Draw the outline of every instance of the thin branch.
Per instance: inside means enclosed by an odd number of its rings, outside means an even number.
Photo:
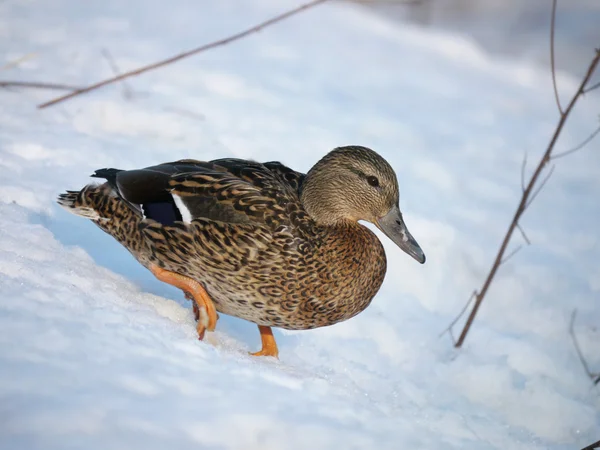
[[[574,309],[571,315],[571,319],[569,329],[569,333],[571,336],[573,344],[577,353],[579,359],[586,373],[591,380],[597,385],[600,381],[600,374],[595,373],[591,371],[581,349],[578,341],[575,334],[574,329],[574,325],[576,317],[577,311],[578,310]]]
[[[578,151],[585,147],[588,143],[592,141],[600,132],[600,124],[585,140],[575,147],[567,151],[560,153],[552,155],[551,159],[553,160],[559,158],[563,157]]]
[[[183,59],[217,47],[222,46],[243,38],[251,34],[256,33],[266,28],[301,12],[309,9],[325,2],[329,0],[313,0],[263,22],[250,28],[227,37],[165,59],[104,80],[41,104],[37,108],[42,109],[57,104],[66,100],[97,89],[110,84],[168,65]]]
[[[76,91],[82,88],[81,87],[55,83],[32,82],[10,81],[0,81],[0,88],[9,88],[13,87],[22,88],[27,88],[44,89],[55,90]]]
[[[37,54],[35,53],[28,53],[12,61],[10,61],[2,66],[0,66],[0,70],[6,70],[11,69],[18,66],[22,63],[37,56]]]
[[[582,450],[594,450],[600,448],[600,441],[598,441],[594,443],[581,449]]]
[[[107,49],[102,49],[101,52],[104,57],[107,61],[112,70],[114,75],[117,76],[121,74],[121,73],[116,62],[110,53]],[[133,91],[125,80],[120,80],[123,88],[123,96],[125,99],[129,99],[133,98]]]
[[[202,114],[193,112],[183,108],[173,107],[164,107],[163,110],[164,111],[176,114],[181,116],[200,121],[202,121],[206,120],[206,117]]]
[[[449,327],[448,332],[454,345],[456,342],[456,340],[454,336],[453,329],[451,328],[450,329]]]
[[[519,222],[522,215],[535,197],[539,193],[540,188],[532,195],[533,190],[540,175],[545,166],[550,160],[552,152],[567,120],[571,112],[578,100],[583,94],[583,90],[592,76],[596,68],[600,62],[600,50],[596,50],[595,54],[577,90],[571,99],[567,107],[561,115],[551,139],[546,149],[522,195],[519,205],[518,205],[489,272],[475,300],[475,302],[455,347],[461,347],[465,340],[485,296],[500,266],[509,242]],[[547,180],[549,176],[542,182],[541,189]]]
[[[558,92],[556,79],[555,60],[555,47],[554,43],[555,39],[555,28],[556,16],[557,0],[553,0],[552,4],[552,8],[550,30],[550,54],[551,70],[554,93],[557,106],[561,116],[564,112],[561,106]]]
[[[586,94],[598,88],[600,88],[600,82],[597,83],[593,85],[588,88],[587,88],[583,91],[585,95]]]
[[[521,168],[521,187],[523,193],[525,190],[525,172],[527,161],[527,153],[525,153],[524,156]]]
[[[502,265],[504,264],[509,260],[517,253],[522,249],[522,245],[519,245],[511,252],[505,257],[500,261],[500,265]]]
[[[527,245],[531,245],[531,243],[529,239],[520,224],[521,223],[517,223],[517,229],[520,231],[523,238],[527,244]]]
[[[531,203],[532,203],[543,188],[552,175],[555,168],[554,164],[550,169],[549,173],[547,175],[542,181],[540,185],[536,190],[531,196],[530,200],[527,203],[525,208],[529,207]]]
[[[462,317],[473,300],[473,299],[477,297],[478,293],[475,289],[471,295],[461,311],[449,325],[446,329],[441,332],[438,337],[440,337],[444,335],[444,334],[448,332],[451,336],[454,343],[456,342],[452,333],[452,330],[454,326],[458,321]]]

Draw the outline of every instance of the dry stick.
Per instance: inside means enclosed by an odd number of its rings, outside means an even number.
[[[561,116],[554,133],[546,150],[522,195],[522,197],[497,254],[490,271],[481,289],[475,298],[475,302],[464,327],[454,347],[460,348],[464,342],[466,337],[489,288],[503,259],[504,254],[514,231],[517,227],[521,216],[530,204],[529,197],[543,169],[550,160],[552,152],[568,117],[580,96],[582,95],[586,85],[594,72],[600,60],[600,50],[596,50],[596,53],[588,68],[587,72],[580,85],[564,112]]]
[[[557,87],[555,67],[555,48],[554,44],[555,36],[555,28],[556,16],[557,0],[553,0],[552,7],[551,17],[550,36],[550,58],[552,78],[554,93],[558,109],[561,115],[564,114],[563,110],[561,106]]]
[[[597,83],[584,90],[584,93],[587,93],[591,91],[600,87],[600,82]]]
[[[522,245],[518,245],[516,248],[500,261],[500,265],[503,265],[522,249]]]
[[[537,196],[541,191],[553,173],[555,168],[554,164],[550,169],[549,173],[546,176],[542,181],[540,185],[536,190],[531,196],[530,200],[526,203],[525,209],[534,201]]]
[[[596,384],[600,383],[600,374],[594,373],[590,370],[589,366],[582,352],[575,334],[574,329],[574,325],[577,311],[576,309],[572,311],[571,319],[569,328],[569,332],[572,338],[572,341],[579,359],[586,373],[590,378]]]
[[[526,192],[525,191],[525,172],[527,161],[527,153],[525,153],[524,156],[521,168],[521,185],[522,193]],[[517,223],[517,227],[527,245],[530,245],[530,241],[523,229],[519,223]],[[520,250],[521,246],[519,246],[510,256],[504,259],[504,263],[505,262],[518,251]]]
[[[66,100],[116,82],[162,67],[213,48],[227,44],[245,37],[249,35],[260,31],[265,28],[306,10],[328,1],[329,0],[314,0],[281,14],[250,28],[220,40],[215,41],[155,63],[112,77],[75,91],[39,105],[38,108],[42,109],[57,104]]]
[[[110,53],[107,49],[102,49],[101,52],[104,57],[107,61],[114,75],[116,76],[120,75],[121,72],[116,62]],[[128,84],[128,83],[123,80],[122,79],[123,95],[124,99],[129,99],[133,98],[133,91]]]
[[[519,223],[516,224],[517,228],[520,232],[524,240],[527,244],[527,245],[531,245],[531,241],[530,240]]]
[[[183,108],[171,107],[166,106],[168,107],[161,108],[164,109],[162,110],[168,112],[199,121],[203,121],[207,119],[206,118],[203,114],[199,113],[196,113]]]
[[[473,291],[473,292],[466,303],[461,311],[449,325],[446,329],[441,332],[438,337],[444,336],[443,335],[447,332],[449,332],[454,342],[454,339],[452,333],[452,329],[454,326],[458,321],[464,314],[474,298],[476,298],[477,294],[477,291]]]
[[[553,160],[570,154],[582,149],[584,147],[595,138],[595,136],[599,134],[600,132],[600,125],[596,130],[591,133],[584,141],[575,147],[567,151],[552,155],[551,159]]]
[[[59,90],[74,91],[82,89],[81,87],[54,83],[32,82],[10,81],[0,81],[0,88],[20,87],[21,88],[33,88],[42,89]]]
[[[525,172],[527,161],[527,153],[525,153],[524,156],[523,162],[521,168],[521,185],[522,193],[525,189]]]
[[[582,450],[592,450],[600,448],[600,441],[598,441],[594,443],[581,449]]]
[[[15,60],[9,62],[2,66],[0,66],[0,71],[2,70],[6,70],[11,69],[18,66],[23,62],[33,58],[37,56],[37,54],[35,53],[29,53],[20,57]]]

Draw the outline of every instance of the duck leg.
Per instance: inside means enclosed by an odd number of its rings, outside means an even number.
[[[278,350],[276,342],[274,337],[272,331],[271,327],[267,326],[262,326],[260,325],[258,326],[261,337],[262,347],[260,351],[249,354],[255,356],[270,356],[278,358]]]
[[[197,304],[194,300],[193,298],[188,292],[184,291],[184,297],[188,300],[192,302],[192,307],[193,309],[194,319],[197,323],[198,322],[200,318],[200,312]],[[216,318],[218,322],[219,317],[220,319],[219,313],[216,313]]]
[[[204,338],[205,330],[213,331],[216,325],[217,319],[216,309],[213,302],[204,288],[199,282],[188,277],[161,268],[152,264],[149,268],[156,278],[161,281],[183,290],[185,294],[190,296],[194,301],[197,306],[198,314],[197,332],[200,340]]]
[[[188,292],[184,291],[184,296],[187,300],[192,301],[192,305],[194,317],[194,321],[198,322],[200,316],[199,309],[196,303],[193,298]],[[217,317],[218,319],[218,315],[217,313]]]

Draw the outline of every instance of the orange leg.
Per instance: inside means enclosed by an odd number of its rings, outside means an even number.
[[[278,350],[276,342],[272,332],[271,327],[258,325],[258,327],[260,332],[262,344],[262,348],[259,352],[251,353],[249,355],[256,356],[270,356],[278,358]]]
[[[203,286],[197,281],[185,276],[161,268],[152,264],[149,268],[156,278],[161,281],[183,290],[186,295],[189,294],[197,306],[199,319],[197,325],[197,330],[199,339],[203,339],[206,330],[211,331],[215,329],[217,318],[216,308]]]
[[[187,300],[192,301],[193,312],[194,316],[194,319],[197,323],[199,320],[199,314],[200,314],[198,306],[191,295],[188,292],[184,291],[184,296]],[[218,315],[217,313],[217,317],[218,319]]]

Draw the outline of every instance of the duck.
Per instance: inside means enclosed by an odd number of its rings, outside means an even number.
[[[204,161],[184,159],[135,170],[99,169],[91,176],[105,181],[92,183],[77,191],[68,191],[58,196],[57,203],[70,212],[90,220],[120,243],[159,280],[182,290],[193,303],[198,338],[202,340],[206,331],[214,331],[220,313],[250,321],[259,327],[262,349],[250,355],[278,358],[279,353],[272,329],[305,330],[332,325],[352,318],[368,307],[383,283],[387,267],[385,250],[377,235],[361,222],[370,222],[403,251],[421,264],[426,260],[424,252],[407,228],[399,206],[399,188],[396,173],[388,162],[374,150],[361,146],[342,146],[334,149],[321,158],[306,174],[294,170],[277,161],[263,162],[231,158]]]

